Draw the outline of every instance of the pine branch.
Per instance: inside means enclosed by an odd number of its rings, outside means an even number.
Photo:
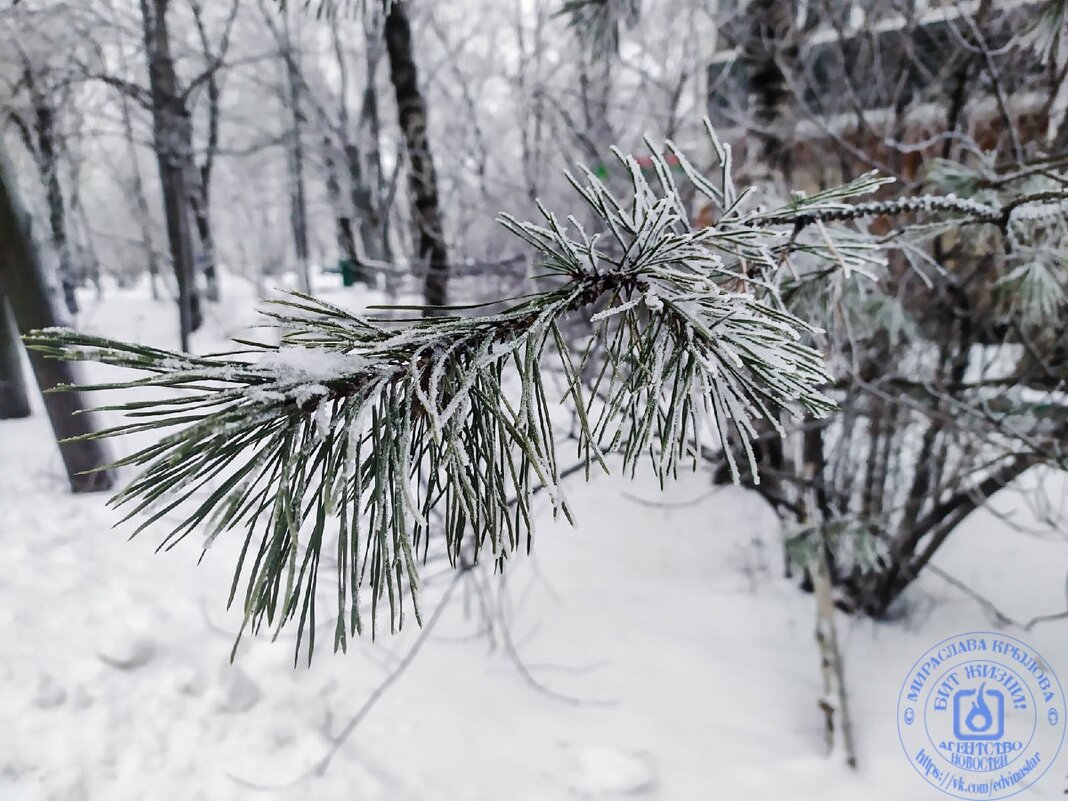
[[[756,473],[750,442],[760,419],[778,429],[780,409],[821,417],[835,407],[819,390],[829,381],[820,353],[802,339],[817,332],[783,308],[774,281],[784,255],[859,269],[872,260],[873,246],[845,235],[802,238],[789,228],[816,206],[871,191],[882,182],[871,177],[771,212],[755,211],[730,180],[730,153],[708,129],[721,164],[718,183],[708,180],[669,142],[693,188],[719,211],[716,226],[693,229],[669,167],[650,142],[655,177],[647,179],[633,158],[615,153],[631,177],[630,198],[620,201],[589,171],[569,179],[604,229],[590,237],[572,216],[567,227],[544,207],[541,224],[502,215],[501,224],[539,250],[554,286],[487,317],[446,316],[405,322],[361,316],[299,293],[269,305],[263,313],[282,333],[280,346],[241,342],[247,351],[198,357],[66,330],[36,331],[26,345],[58,359],[94,361],[138,370],[141,377],[81,389],[127,391],[142,387],[163,387],[174,392],[162,400],[126,400],[103,409],[125,413],[123,422],[96,435],[104,437],[159,431],[160,440],[118,461],[141,472],[112,502],[140,520],[137,534],[177,509],[183,518],[159,546],[170,549],[200,528],[206,532],[205,550],[224,531],[245,533],[229,602],[243,587],[244,631],[297,623],[297,653],[306,633],[309,661],[314,647],[317,584],[322,550],[336,548],[337,649],[362,630],[360,592],[370,591],[372,635],[383,600],[388,607],[391,631],[401,627],[409,608],[418,620],[418,566],[435,540],[455,566],[464,545],[501,563],[533,536],[532,495],[543,486],[555,513],[571,518],[557,467],[554,404],[569,404],[578,422],[578,451],[587,475],[594,464],[607,471],[609,454],[618,454],[630,474],[647,457],[661,482],[698,458],[705,441],[724,446],[737,439]],[[560,330],[563,318],[586,316],[593,332],[575,351]],[[553,396],[543,371],[556,360],[567,382],[563,397]]]
[[[961,223],[997,225],[1002,231],[1007,231],[1015,213],[1029,206],[1038,207],[1031,214],[1062,215],[1064,203],[1068,202],[1068,191],[1050,190],[1016,196],[1002,206],[997,207],[952,195],[928,195],[862,203],[827,202],[812,204],[813,198],[802,198],[810,207],[805,214],[797,214],[790,208],[769,213],[755,223],[767,225],[781,225],[791,222],[802,229],[817,222],[841,222],[881,216],[897,216],[917,212],[928,214],[943,213],[955,213]]]

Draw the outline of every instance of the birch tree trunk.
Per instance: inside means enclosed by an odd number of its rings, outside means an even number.
[[[32,330],[60,326],[66,321],[56,312],[45,268],[32,235],[30,219],[19,198],[14,172],[0,140],[0,293],[8,298],[19,331],[25,334]],[[85,413],[86,408],[78,392],[44,393],[44,401],[73,492],[85,492],[109,489],[114,481],[111,472],[103,469],[110,461],[105,445],[98,440],[63,441],[94,433],[93,416]],[[38,385],[43,391],[64,384],[79,384],[73,363],[47,359],[31,351],[30,362]]]
[[[823,443],[823,426],[810,422],[803,434],[801,474],[805,479],[798,502],[799,522],[812,527],[816,532],[813,555],[808,564],[816,605],[815,637],[819,650],[823,693],[818,703],[825,716],[825,735],[829,754],[840,747],[848,766],[855,769],[857,763],[852,722],[845,679],[845,670],[837,633],[833,592],[833,564],[824,526],[828,516],[828,501],[824,488],[826,465]]]
[[[833,753],[839,738],[847,766],[856,768],[855,746],[844,673],[844,664],[840,649],[834,616],[835,610],[831,583],[826,556],[828,550],[821,545],[810,569],[817,609],[817,620],[815,635],[820,653],[823,696],[820,700],[820,706],[825,715],[825,731],[828,751]]]
[[[427,307],[440,307],[448,304],[448,256],[444,238],[436,175],[428,137],[427,106],[418,85],[418,75],[412,49],[411,30],[406,1],[394,0],[385,21],[384,32],[390,67],[390,78],[395,93],[400,125],[405,141],[409,175],[409,184],[416,235],[415,252],[419,264],[425,264],[427,272],[424,284],[424,299]],[[433,309],[427,309],[428,316],[434,313]]]

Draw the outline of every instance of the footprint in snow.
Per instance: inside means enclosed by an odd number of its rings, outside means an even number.
[[[155,653],[155,648],[152,641],[144,637],[135,635],[125,631],[120,630],[105,634],[97,646],[97,657],[110,666],[124,670],[131,670],[139,668],[147,664],[153,657]]]
[[[43,673],[38,678],[38,683],[33,698],[34,705],[40,709],[53,709],[63,704],[67,699],[67,690],[48,673]]]
[[[641,752],[632,752],[610,747],[590,747],[577,751],[564,775],[569,790],[581,797],[596,798],[606,798],[622,796],[635,796],[651,792],[656,784],[656,777],[653,763],[649,755]]]
[[[219,682],[213,686],[209,694],[210,702],[216,711],[224,713],[236,714],[245,712],[252,708],[261,698],[261,691],[257,683],[252,679],[239,666],[233,665],[222,669],[220,673]]]

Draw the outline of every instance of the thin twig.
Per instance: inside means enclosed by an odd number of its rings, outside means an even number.
[[[970,587],[963,582],[932,563],[928,563],[926,569],[934,573],[978,603],[991,614],[997,624],[1003,626],[1012,626],[1030,632],[1036,625],[1063,619],[1068,619],[1068,608],[1062,612],[1039,615],[1032,618],[1026,622],[1019,621],[1002,612],[993,602]],[[1066,581],[1066,597],[1068,597],[1068,581]]]

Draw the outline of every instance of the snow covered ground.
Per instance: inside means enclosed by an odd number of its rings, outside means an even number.
[[[532,556],[516,559],[505,577],[476,574],[457,592],[416,658],[371,708],[322,775],[308,775],[338,734],[405,656],[419,630],[353,643],[347,655],[332,655],[327,621],[313,666],[293,669],[291,638],[245,640],[233,666],[228,661],[238,617],[223,610],[238,542],[221,540],[199,567],[195,541],[158,556],[152,530],[129,543],[102,497],[70,497],[43,414],[22,422],[0,421],[0,801],[124,801],[128,799],[377,799],[425,801],[553,801],[557,799],[933,799],[946,798],[915,775],[900,747],[894,718],[898,692],[909,667],[928,647],[948,636],[995,625],[985,608],[938,576],[928,575],[911,594],[912,615],[894,624],[840,619],[858,739],[860,770],[853,772],[823,754],[813,602],[782,577],[779,537],[773,515],[744,490],[712,488],[707,475],[689,475],[661,495],[653,482],[598,477],[588,486],[570,478],[579,528],[543,519]],[[1015,533],[993,513],[974,514],[936,562],[1017,620],[1065,609],[1066,532]],[[83,325],[110,335],[170,345],[174,309],[130,289],[87,301]],[[251,289],[233,278],[202,342],[236,333],[253,319]],[[1030,642],[1068,680],[1068,621],[1060,620],[1027,632],[1007,631]],[[1061,798],[1068,787],[1068,750],[1024,799]],[[1040,528],[1016,497],[1004,493],[997,508]],[[423,605],[431,609],[448,576],[431,579]]]

